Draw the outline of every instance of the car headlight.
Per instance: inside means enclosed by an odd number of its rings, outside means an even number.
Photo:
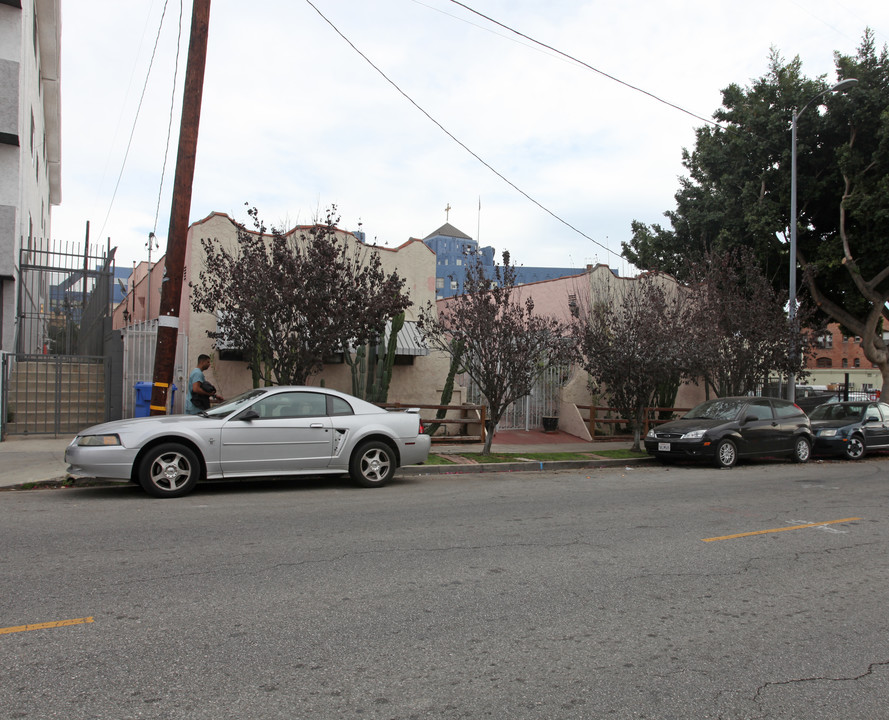
[[[651,428],[648,432],[646,436],[646,437],[651,438],[655,438],[656,436],[655,429]]]
[[[121,444],[119,436],[116,434],[108,434],[106,435],[90,435],[78,436],[76,445],[80,446],[118,446]]]
[[[702,429],[694,430],[686,433],[681,436],[681,439],[699,439],[704,437],[706,430]]]
[[[823,429],[818,432],[819,435],[823,437],[832,437],[836,436],[838,432],[837,429],[831,428],[829,429]]]

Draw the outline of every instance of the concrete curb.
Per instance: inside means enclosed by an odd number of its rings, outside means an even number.
[[[412,476],[447,474],[479,474],[497,472],[541,472],[559,470],[617,467],[651,463],[656,459],[652,457],[641,458],[541,461],[532,460],[515,462],[493,463],[405,466],[398,469],[395,475]]]
[[[560,470],[578,470],[596,468],[614,468],[625,466],[652,464],[655,458],[628,458],[624,459],[598,459],[575,461],[522,461],[516,462],[402,466],[396,472],[396,476],[415,477],[437,475],[460,475],[519,472],[542,472]],[[0,491],[21,491],[47,489],[53,489],[69,481],[68,476],[60,476],[56,478],[26,482],[0,487]],[[85,478],[80,482],[72,478],[67,487],[77,488],[96,487],[114,487],[128,484],[128,481]]]

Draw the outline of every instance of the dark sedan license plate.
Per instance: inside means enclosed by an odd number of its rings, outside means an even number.
[[[658,451],[661,452],[670,452],[671,450],[671,444],[667,442],[660,442],[658,445]]]

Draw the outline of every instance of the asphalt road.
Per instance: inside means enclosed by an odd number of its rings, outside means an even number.
[[[889,705],[889,554],[889,459],[876,458],[858,462],[793,463],[764,461],[722,471],[701,467],[619,469],[405,478],[383,489],[361,490],[343,479],[205,485],[181,500],[154,501],[135,487],[0,492],[0,718],[212,719],[613,718],[886,718]]]

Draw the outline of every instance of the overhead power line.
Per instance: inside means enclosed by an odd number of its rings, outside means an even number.
[[[401,87],[390,78],[375,64],[319,10],[312,0],[306,0],[307,4],[312,7],[319,16],[366,62],[401,95],[451,139],[503,181],[539,208],[564,225],[609,253],[619,258],[620,255],[567,221],[545,206],[502,174],[459,139],[408,95]]]
[[[530,36],[478,11],[458,0],[450,0],[450,2],[522,38],[588,69],[606,78],[637,92],[641,93],[656,101],[690,116],[705,123],[710,124],[725,130],[730,130],[712,120],[696,114],[676,104],[666,100],[648,91],[633,85],[593,66],[588,63]]]
[[[133,121],[127,146],[115,186],[103,224],[99,233],[99,237],[102,237],[113,207],[117,192],[119,188],[133,140],[138,119],[141,111],[158,46],[166,12],[167,6],[169,0],[165,0],[154,45],[151,56],[142,91]]]
[[[170,112],[168,122],[168,128],[158,193],[158,197],[154,219],[153,233],[156,233],[164,182],[165,171],[169,153],[170,141],[174,115],[174,111],[176,96],[176,87],[177,81],[182,38],[183,0],[180,0],[179,16],[173,81],[171,95]]]

